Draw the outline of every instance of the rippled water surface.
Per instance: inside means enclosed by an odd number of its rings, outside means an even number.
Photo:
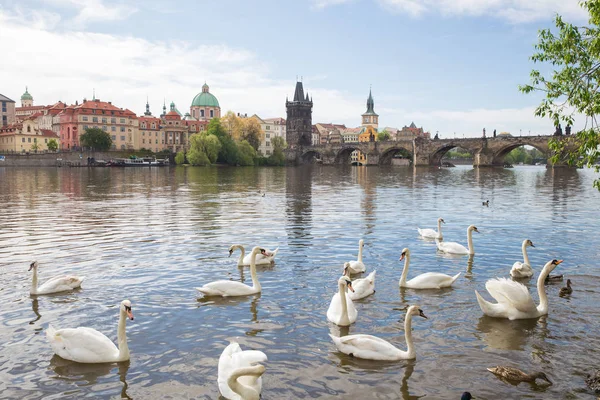
[[[599,221],[600,195],[591,187],[593,172],[582,170],[549,170],[539,167],[519,167],[510,170],[458,168],[437,170],[401,168],[311,166],[299,168],[34,169],[0,168],[0,398],[38,399],[93,398],[161,399],[166,398],[218,399],[216,380],[218,357],[231,338],[239,341],[242,347],[263,350],[268,356],[262,399],[340,398],[381,399],[458,399],[466,389],[479,398],[593,398],[584,383],[586,373],[600,364]],[[508,275],[511,265],[521,258],[521,242],[528,237],[537,246],[528,252],[537,275],[546,261],[555,258],[566,260],[554,271],[572,278],[574,291],[568,299],[557,296],[562,283],[549,286],[549,316],[512,322],[484,317],[475,299],[475,288],[490,300],[484,286],[487,279]],[[119,302],[130,298],[136,318],[126,326],[132,361],[118,364],[78,365],[54,356],[43,332],[51,322],[56,327],[92,326],[115,340]],[[405,349],[403,320],[407,305],[419,304],[429,319],[414,318],[412,327],[418,359],[389,363],[357,360],[338,352],[327,334],[373,333]],[[356,258],[359,238],[365,239],[364,260],[368,271],[377,269],[376,294],[357,302],[358,322],[342,330],[328,322],[325,314],[345,262]],[[263,290],[260,295],[223,300],[202,298],[194,288],[219,278],[250,282],[249,270],[237,268],[235,255],[228,259],[228,247],[235,243],[279,249],[276,265],[257,269]],[[404,246],[413,253],[409,278],[427,270],[462,275],[452,289],[436,291],[399,290],[398,283],[402,266],[398,260]],[[435,227],[437,217],[445,218],[444,240],[466,243],[466,227],[474,223],[482,233],[474,236],[475,259],[438,255],[434,242],[418,239],[416,227]],[[70,272],[87,276],[81,291],[49,296],[30,296],[31,273],[26,270],[34,259],[39,262],[40,282],[57,274]],[[497,364],[545,371],[555,385],[506,384],[485,370]],[[538,298],[533,278],[527,284]]]

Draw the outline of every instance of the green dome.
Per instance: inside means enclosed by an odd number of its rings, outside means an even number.
[[[195,96],[191,105],[193,107],[194,106],[207,107],[219,107],[219,103],[216,97],[210,93],[208,92],[202,92]]]
[[[29,93],[27,89],[27,86],[26,89],[25,93],[21,96],[21,100],[33,100],[33,98]]]

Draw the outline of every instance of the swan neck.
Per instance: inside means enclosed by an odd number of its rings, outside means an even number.
[[[473,245],[472,234],[473,231],[469,229],[468,228],[467,236],[468,248],[470,256],[475,254]]]
[[[406,253],[405,259],[404,261],[404,265],[400,281],[400,286],[405,286],[409,268],[410,258],[410,253]]]
[[[347,324],[349,322],[348,309],[345,284],[343,282],[339,282],[338,287],[339,285],[339,293],[341,304],[341,318],[340,323],[345,323]]]
[[[541,272],[538,278],[537,285],[538,295],[540,300],[540,304],[537,308],[541,315],[547,314],[548,308],[548,300],[545,289],[545,280],[550,273],[550,268],[547,264]]]
[[[363,244],[364,243],[360,242],[359,247],[358,258],[358,262],[362,262],[362,258]]]
[[[243,384],[238,381],[239,377],[251,375],[254,376],[258,379],[261,374],[257,372],[256,366],[250,367],[239,368],[233,371],[233,372],[229,377],[227,383],[231,390],[240,396],[241,399],[250,400],[259,400],[260,394],[253,388],[249,386]]]
[[[526,248],[526,243],[523,243],[522,248],[522,250],[524,261],[525,264],[530,265],[530,264]]]
[[[410,358],[414,358],[416,354],[413,342],[412,333],[412,315],[408,314],[407,313],[405,320],[404,326],[405,330],[405,341],[406,339],[408,357]]]
[[[253,283],[253,288],[258,289],[256,290],[261,290],[261,286],[258,280],[256,270],[256,255],[257,255],[254,251],[252,252],[250,268],[252,281]]]
[[[441,220],[438,220],[438,236],[441,236],[442,234],[442,229],[441,224],[442,226]]]
[[[119,351],[119,360],[125,360],[129,359],[129,351],[127,342],[126,331],[126,318],[127,320],[126,313],[121,309],[120,316],[118,326],[117,334],[117,338]]]
[[[32,282],[31,285],[30,293],[35,294],[37,291],[38,283],[38,279],[37,268],[33,268]]]
[[[239,248],[241,252],[239,257],[238,260],[238,266],[243,266],[243,260],[245,256],[245,248],[243,246],[239,245],[238,248]]]

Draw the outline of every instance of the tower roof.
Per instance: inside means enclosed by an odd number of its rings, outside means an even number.
[[[293,101],[304,101],[305,99],[302,82],[297,82],[296,85],[295,92],[294,96]]]
[[[28,89],[26,86],[26,90],[21,97],[21,100],[33,100],[33,98],[29,92],[28,93]]]
[[[362,115],[373,115],[377,116],[379,115],[375,113],[374,108],[374,101],[372,95],[371,90],[370,88],[369,95],[369,96],[367,100],[367,111]]]
[[[205,83],[202,87],[202,92],[196,95],[193,100],[191,105],[192,107],[196,106],[203,107],[220,107],[217,99],[214,95],[209,92],[209,86]]]

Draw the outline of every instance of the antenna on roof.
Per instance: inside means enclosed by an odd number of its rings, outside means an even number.
[[[93,88],[93,100],[95,100],[95,88]]]

